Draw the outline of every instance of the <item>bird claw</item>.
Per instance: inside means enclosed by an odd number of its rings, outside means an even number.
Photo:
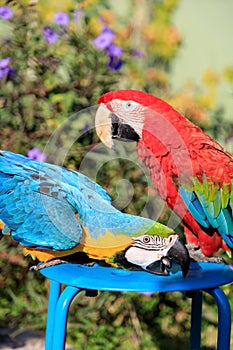
[[[190,257],[190,259],[196,262],[206,262],[217,263],[226,264],[225,260],[221,257],[217,257],[213,256],[214,257],[208,257],[203,254],[200,247],[196,246],[192,244],[186,244]]]
[[[44,268],[53,266],[64,263],[69,263],[63,260],[57,259],[54,260],[52,260],[44,263],[40,263],[36,265],[31,266],[29,269],[31,271],[38,271]]]

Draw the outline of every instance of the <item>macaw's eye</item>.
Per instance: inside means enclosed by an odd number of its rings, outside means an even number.
[[[167,240],[168,240],[168,243],[171,244],[175,241],[173,240],[178,236],[174,235],[170,235]]]
[[[143,243],[149,243],[150,241],[150,237],[149,236],[145,236],[144,238],[143,236]]]
[[[125,110],[128,111],[133,111],[139,104],[133,101],[123,101],[122,105]]]

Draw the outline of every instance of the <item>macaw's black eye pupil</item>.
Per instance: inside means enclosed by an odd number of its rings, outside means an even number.
[[[149,243],[150,239],[147,235],[146,238],[145,236],[143,240],[144,242],[145,243]]]

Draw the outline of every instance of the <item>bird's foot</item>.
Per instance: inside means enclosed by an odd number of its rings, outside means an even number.
[[[40,263],[36,265],[31,266],[29,269],[31,271],[38,271],[44,268],[53,266],[64,263],[69,263],[66,261],[58,259],[55,259],[44,263]]]
[[[93,261],[93,262],[86,263],[83,265],[87,266],[92,267],[97,263]]]
[[[225,264],[225,260],[223,258],[219,257],[214,257],[216,256],[210,257],[208,257],[203,254],[200,247],[198,247],[192,244],[186,244],[186,246],[188,250],[190,257],[191,260],[198,262],[207,262],[220,263]]]

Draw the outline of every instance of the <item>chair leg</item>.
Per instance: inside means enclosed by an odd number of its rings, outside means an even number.
[[[60,283],[56,282],[57,281],[50,280],[50,289],[48,305],[47,319],[46,328],[45,347],[45,350],[50,350],[52,349],[54,324],[55,316],[57,304],[60,294],[61,290],[61,286]]]
[[[68,286],[67,286],[61,294],[57,302],[56,311],[54,320],[53,331],[53,343],[50,349],[48,350],[65,350],[66,332],[67,319],[68,315],[69,307],[73,299],[80,291],[80,289],[76,287]]]
[[[231,312],[230,305],[228,299],[223,291],[218,287],[213,289],[205,290],[208,293],[214,298],[216,303],[218,307],[218,331],[217,350],[230,350],[231,325]]]
[[[191,320],[190,341],[190,350],[200,350],[201,340],[201,331],[202,311],[202,293],[201,291],[197,291],[192,297],[191,316]]]

